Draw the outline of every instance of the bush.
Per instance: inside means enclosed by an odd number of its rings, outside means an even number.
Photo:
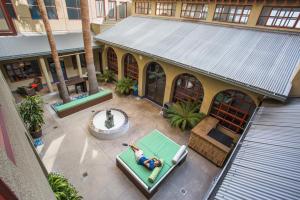
[[[182,130],[192,129],[195,126],[205,117],[205,113],[199,113],[199,105],[198,103],[186,102],[178,102],[176,103],[171,105],[167,110],[167,117],[169,120],[172,126],[180,128]]]
[[[43,113],[44,113],[42,106],[43,105],[43,101],[40,96],[36,95],[37,96],[27,96],[22,102],[19,107],[19,111],[22,118],[25,124],[25,125],[31,133],[32,132],[39,131],[44,123]]]
[[[57,199],[58,200],[81,200],[84,198],[78,194],[78,192],[73,185],[70,184],[66,178],[59,174],[55,173],[50,173],[48,176],[48,181]]]
[[[117,93],[125,95],[129,95],[132,90],[133,90],[133,86],[135,85],[135,81],[129,78],[123,78],[123,79],[118,81],[116,85],[116,88],[115,89]]]
[[[113,71],[109,70],[103,70],[105,71],[101,74],[98,74],[97,76],[97,80],[100,82],[110,83],[114,81],[115,79],[114,80],[115,75]]]

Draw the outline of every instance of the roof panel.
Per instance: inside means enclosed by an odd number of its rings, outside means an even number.
[[[288,95],[290,88],[292,74],[296,69],[300,61],[300,35],[276,32],[265,32],[254,30],[233,28],[188,22],[140,17],[130,17],[122,21],[112,28],[96,36],[95,39],[102,42],[116,45],[136,51],[140,53],[161,58],[172,63],[177,63],[184,67],[191,68],[207,75],[212,74],[221,79],[254,90],[258,90],[262,93],[273,97],[278,95],[284,98]]]
[[[0,37],[0,61],[10,60],[15,59],[30,57],[45,55],[49,55],[51,53],[49,43],[46,35],[32,35],[28,36],[22,35],[17,36],[10,36]],[[58,53],[63,53],[75,51],[80,51],[84,49],[82,33],[75,33],[55,34],[54,35],[56,42]],[[97,46],[92,40],[94,49]]]
[[[242,142],[238,151],[233,158],[216,184],[210,195],[209,199],[217,199],[221,200],[230,199],[271,199],[292,200],[300,199],[300,192],[299,188],[300,182],[300,116],[300,99],[297,98],[289,100],[287,104],[283,105],[264,103],[262,107],[258,110],[250,128]]]

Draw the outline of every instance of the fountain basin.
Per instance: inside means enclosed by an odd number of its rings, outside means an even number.
[[[112,108],[111,111],[112,116],[113,114],[114,120],[114,126],[110,129],[105,126],[106,116],[106,110],[103,110],[95,112],[91,118],[89,124],[89,130],[92,135],[99,139],[106,140],[113,139],[123,135],[126,133],[129,127],[128,117],[126,113],[123,111],[119,109]]]

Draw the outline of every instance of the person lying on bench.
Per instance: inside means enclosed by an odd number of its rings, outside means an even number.
[[[153,157],[153,158],[148,159],[143,153],[143,151],[138,148],[137,147],[133,145],[129,145],[134,152],[135,154],[136,160],[139,165],[143,165],[144,166],[150,170],[152,170],[156,167],[160,167],[161,165],[160,159],[159,161],[158,159]]]

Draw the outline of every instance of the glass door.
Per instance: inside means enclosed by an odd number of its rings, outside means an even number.
[[[146,85],[146,97],[152,101],[156,102],[157,104],[161,105],[163,104],[164,94],[165,89],[166,77],[164,72],[162,68],[159,64],[155,63],[150,63],[148,66],[147,70]]]

